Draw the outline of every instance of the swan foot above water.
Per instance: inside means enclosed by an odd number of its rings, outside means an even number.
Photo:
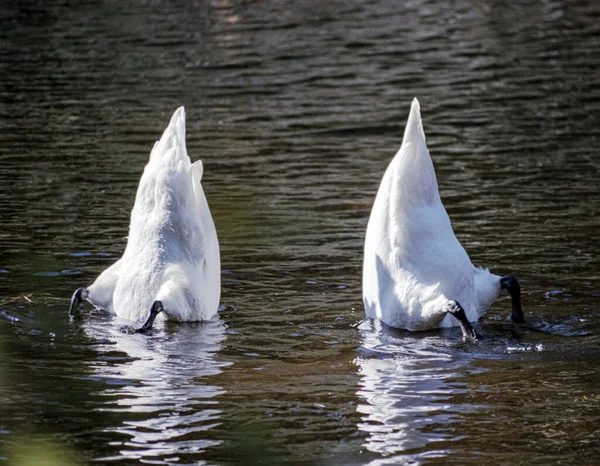
[[[481,336],[477,333],[469,321],[467,316],[464,310],[461,305],[456,301],[452,300],[448,302],[445,311],[451,315],[458,320],[460,326],[463,333],[463,339],[466,341],[472,341],[481,340]]]
[[[150,311],[150,314],[147,320],[141,328],[136,329],[134,333],[139,333],[144,334],[151,330],[153,324],[156,317],[159,313],[165,311],[162,303],[159,299],[152,304]]]
[[[70,306],[69,311],[69,316],[73,316],[78,307],[88,298],[89,293],[86,288],[78,288],[73,295]]]
[[[150,310],[150,314],[143,326],[133,331],[133,333],[137,333],[146,334],[151,330],[154,322],[159,313],[164,311],[163,303],[159,300],[153,302]],[[85,288],[78,288],[73,295],[69,310],[69,315],[73,317],[79,306],[89,297],[89,291]]]
[[[529,329],[540,331],[529,326],[525,320],[521,305],[521,297],[520,286],[517,280],[512,276],[505,276],[500,279],[501,288],[507,290],[511,297],[512,301],[512,310],[511,319],[514,323],[523,325]],[[481,340],[482,338],[475,330],[470,323],[462,306],[456,301],[449,301],[445,311],[457,319],[462,330],[464,340]]]
[[[510,295],[512,300],[512,310],[511,319],[514,323],[521,324],[526,324],[523,313],[521,305],[521,295],[520,286],[517,280],[512,276],[505,276],[500,279],[500,284],[502,289],[506,289]]]

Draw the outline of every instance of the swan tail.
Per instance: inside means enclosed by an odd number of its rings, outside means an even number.
[[[169,124],[163,133],[159,141],[156,142],[150,154],[150,162],[156,162],[165,165],[177,166],[182,165],[187,167],[190,163],[186,148],[186,128],[185,119],[186,115],[184,107],[180,106],[174,113],[170,120]]]
[[[405,130],[402,144],[392,163],[394,181],[392,185],[394,188],[393,199],[405,205],[420,204],[432,204],[439,200],[438,186],[433,164],[427,146],[421,118],[419,101],[415,98],[412,103],[411,109]]]

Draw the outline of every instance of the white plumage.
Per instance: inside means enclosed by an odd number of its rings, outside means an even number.
[[[175,113],[159,141],[155,144],[141,178],[132,212],[127,246],[121,259],[102,273],[80,298],[86,299],[96,307],[108,310],[127,320],[139,322],[147,318],[154,302],[161,301],[165,318],[174,321],[196,321],[209,319],[217,312],[220,298],[220,263],[219,246],[215,226],[201,184],[203,170],[201,160],[192,164],[187,154],[185,140],[185,110],[181,106]],[[72,310],[78,304],[74,296]]]
[[[379,319],[389,326],[411,330],[422,330],[460,325],[459,321],[448,314],[455,301],[461,304],[468,321],[476,321],[489,307],[498,296],[502,288],[508,288],[513,296],[513,320],[518,320],[520,314],[520,293],[517,304],[511,288],[518,288],[518,283],[511,277],[502,278],[484,269],[474,267],[464,249],[455,236],[448,215],[441,202],[433,164],[426,143],[421,120],[419,102],[414,98],[401,147],[385,172],[371,212],[365,239],[363,275],[363,299],[367,317]]]

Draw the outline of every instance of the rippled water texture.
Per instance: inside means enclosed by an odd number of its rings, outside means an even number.
[[[596,464],[600,453],[600,279],[600,151],[600,9],[595,2],[557,1],[283,1],[2,1],[0,9],[0,457],[5,464],[37,464],[31,455],[78,458],[89,464],[305,464],[309,465],[474,464]],[[460,329],[413,334],[382,328],[378,322],[362,321],[361,276],[362,247],[367,220],[381,176],[400,144],[411,100],[420,98],[425,128],[443,199],[458,236],[474,262],[521,280],[526,317],[548,333],[518,329],[508,322],[510,300],[500,298],[476,328],[488,338],[477,344],[462,344]],[[126,323],[92,310],[70,322],[67,311],[71,292],[90,283],[123,252],[136,186],[151,148],[179,104],[188,108],[188,152],[205,163],[204,186],[221,242],[223,292],[220,319],[197,325],[160,324],[152,336],[126,335],[120,328]]]

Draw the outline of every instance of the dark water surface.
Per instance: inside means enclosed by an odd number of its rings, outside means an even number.
[[[28,454],[54,449],[91,464],[305,464],[310,465],[475,464],[597,464],[600,447],[600,78],[600,8],[597,2],[555,1],[272,1],[2,1],[0,10],[0,459],[7,464],[23,464]],[[412,97],[418,96],[442,196],[458,236],[475,263],[521,279],[526,317],[550,334],[514,328],[508,321],[510,300],[500,298],[477,327],[487,338],[479,344],[462,344],[460,330],[414,334],[382,328],[377,322],[364,321],[361,294],[362,245],[371,204],[384,170],[400,144]],[[161,325],[152,336],[121,334],[122,322],[95,311],[69,321],[68,301],[75,288],[86,285],[122,254],[137,183],[153,144],[179,104],[187,106],[189,154],[205,161],[204,187],[220,237],[223,285],[221,318],[203,324]]]

